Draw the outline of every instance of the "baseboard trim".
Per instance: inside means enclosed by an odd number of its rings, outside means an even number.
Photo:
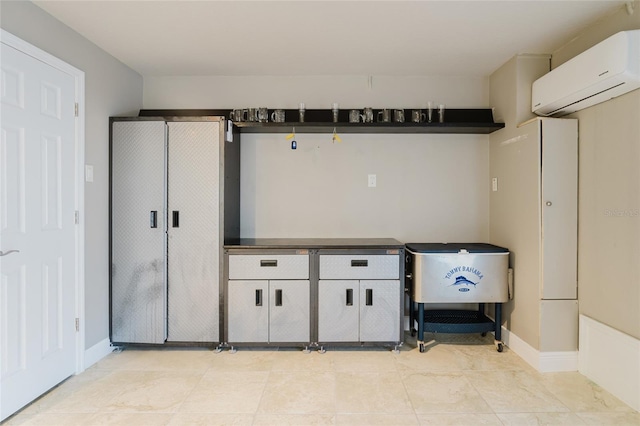
[[[113,348],[111,345],[110,339],[106,338],[89,348],[85,350],[84,359],[84,370],[90,367],[112,352]]]
[[[502,333],[503,341],[510,349],[538,371],[543,372],[553,372],[574,371],[578,370],[578,351],[554,352],[541,352],[533,347],[503,326],[502,327]]]
[[[640,340],[626,334],[584,315],[579,316],[579,372],[587,377],[634,409],[640,412]]]

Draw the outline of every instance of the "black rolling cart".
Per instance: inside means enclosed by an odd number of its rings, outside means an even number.
[[[417,322],[417,342],[421,353],[425,351],[424,333],[485,333],[493,331],[495,335],[495,344],[498,352],[502,352],[501,329],[502,303],[508,301],[508,275],[509,251],[505,248],[483,243],[407,243],[406,270],[408,274],[408,290],[410,294],[410,324],[415,334],[414,321]],[[478,309],[425,309],[425,304],[478,304]],[[488,302],[495,305],[494,320],[485,315],[485,306]]]

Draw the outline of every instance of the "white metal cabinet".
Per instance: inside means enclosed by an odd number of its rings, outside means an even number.
[[[237,164],[226,164],[225,157],[233,158],[238,146],[230,146],[228,152],[223,141],[222,117],[201,117],[167,120],[160,118],[135,118],[111,118],[111,247],[111,340],[118,343],[219,342],[219,301],[223,234],[238,229],[232,216],[223,214],[234,195],[230,185],[222,198],[221,187],[238,175]]]
[[[318,342],[396,342],[401,341],[401,321],[402,291],[399,278],[400,264],[400,255],[378,255],[356,254],[341,255],[321,254],[319,260],[318,309]]]
[[[260,254],[232,254],[228,255],[227,310],[227,339],[229,343],[305,343],[310,341],[310,300],[309,255],[294,254],[262,253]]]

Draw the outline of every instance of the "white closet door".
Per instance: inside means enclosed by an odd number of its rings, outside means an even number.
[[[219,341],[220,220],[220,154],[220,122],[169,122],[168,179],[168,341],[209,342]]]
[[[578,170],[577,121],[562,119],[543,119],[539,121],[542,127],[541,136],[542,165],[541,182],[542,239],[542,299],[575,299],[577,295],[577,184]]]
[[[75,77],[2,43],[1,58],[0,192],[0,421],[10,415],[74,373],[76,361],[75,298],[76,291],[75,196],[75,81]]]

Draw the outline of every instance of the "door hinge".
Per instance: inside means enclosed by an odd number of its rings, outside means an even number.
[[[77,103],[75,103],[75,107],[74,111],[75,117],[78,117],[79,115],[79,104]]]
[[[79,211],[76,210],[74,213],[74,220],[75,224],[79,224]]]
[[[75,318],[75,326],[76,332],[79,332],[79,318]]]

